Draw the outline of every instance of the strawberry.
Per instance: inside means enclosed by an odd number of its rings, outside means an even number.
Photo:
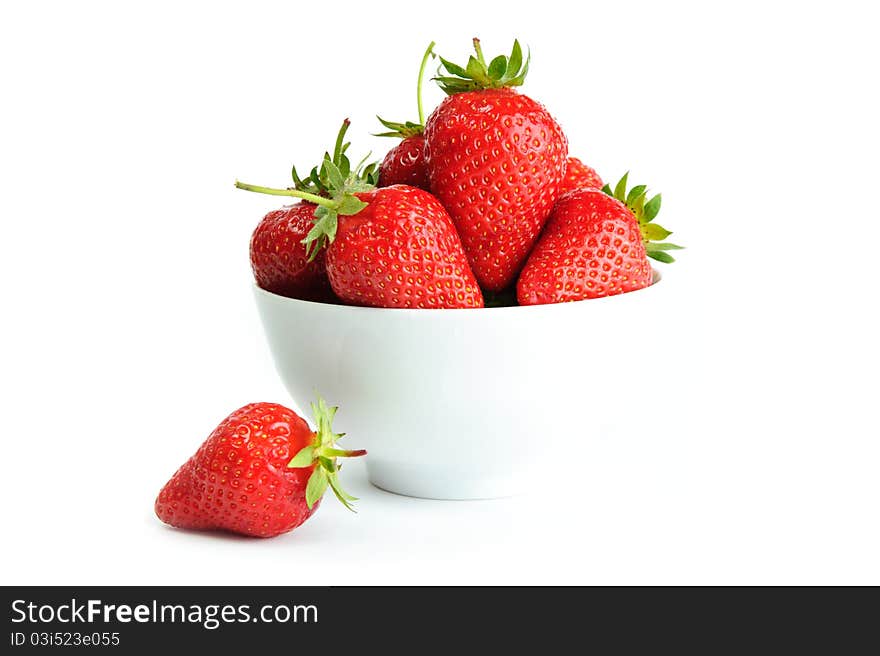
[[[517,297],[520,305],[545,304],[609,296],[643,288],[651,284],[653,273],[647,257],[666,262],[675,261],[666,251],[681,248],[671,243],[655,243],[654,239],[663,239],[672,233],[652,222],[660,210],[661,198],[659,194],[646,201],[646,186],[640,185],[627,192],[626,185],[628,175],[624,175],[612,193],[608,186],[603,190],[585,188],[573,191],[560,198],[540,239],[517,280]]]
[[[324,253],[320,254],[310,262],[303,241],[312,227],[316,206],[310,203],[301,202],[267,213],[253,233],[250,244],[250,259],[255,280],[262,289],[281,295],[305,300],[330,302],[334,299],[326,273]]]
[[[457,228],[472,268],[481,287],[493,292],[502,290],[512,283],[538,237],[559,194],[566,167],[567,140],[561,128],[542,105],[511,88],[523,84],[529,65],[528,57],[523,63],[521,47],[516,41],[509,57],[499,56],[486,63],[478,39],[473,39],[477,57],[471,56],[465,68],[439,58],[448,75],[435,78],[439,85],[448,95],[427,120],[425,130],[426,152],[431,190],[448,210]]]
[[[344,301],[354,304],[381,307],[422,308],[471,308],[483,306],[483,298],[469,265],[453,223],[447,212],[434,196],[419,189],[402,184],[356,195],[366,206],[359,214],[341,219],[335,239],[327,252],[327,271],[334,290]]]
[[[276,189],[236,182],[238,188],[262,193],[296,197],[315,204],[315,224],[304,240],[312,258],[326,248],[326,270],[332,289],[341,300],[350,304],[395,308],[474,308],[483,306],[483,298],[469,265],[453,222],[444,208],[430,193],[403,184],[376,189],[358,167],[352,170],[339,137],[332,160],[328,154],[319,170],[313,170],[311,178],[319,181],[325,197],[298,188]]]
[[[569,157],[567,161],[567,165],[565,177],[562,183],[561,194],[578,189],[587,188],[600,189],[605,185],[597,172],[592,168],[583,163],[580,159],[573,157]]]
[[[337,458],[366,455],[364,450],[349,451],[336,448],[335,441],[343,435],[332,433],[331,424],[337,408],[328,408],[322,398],[312,405],[318,429],[312,432],[305,420],[286,407],[271,403],[253,403],[236,410],[219,424],[196,452],[173,476],[160,491],[155,503],[155,511],[160,520],[177,528],[204,530],[218,529],[255,537],[271,537],[290,531],[303,523],[317,510],[322,496],[329,486],[347,508],[356,499],[343,491],[339,486]]]
[[[424,71],[429,58],[433,56],[434,42],[431,42],[424,54],[420,67],[417,85],[418,123],[409,122],[401,123],[389,122],[377,116],[378,120],[390,131],[377,134],[376,136],[400,138],[402,141],[388,152],[379,167],[379,186],[384,187],[399,184],[405,184],[429,191],[429,183],[424,150],[424,113],[421,94]]]
[[[379,166],[379,186],[384,187],[399,184],[404,184],[425,190],[429,190],[429,183],[424,154],[425,141],[422,132],[410,132],[412,124],[401,125],[398,129],[393,127],[399,125],[381,120],[386,127],[392,127],[402,139],[400,143],[388,152]],[[382,133],[386,137],[392,133]]]

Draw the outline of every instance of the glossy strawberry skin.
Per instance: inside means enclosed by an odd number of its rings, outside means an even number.
[[[508,88],[464,92],[448,96],[426,121],[426,153],[431,190],[449,212],[457,228],[474,273],[481,286],[491,291],[500,291],[512,283],[540,233],[559,194],[566,167],[567,139],[559,126],[542,105]]]
[[[567,161],[566,173],[562,183],[560,194],[568,193],[568,192],[583,188],[602,189],[604,183],[598,173],[592,168],[583,163],[580,159],[573,157],[569,157]]]
[[[305,488],[314,466],[292,469],[286,464],[304,447],[312,442],[314,435],[306,422],[292,411],[280,405],[268,403],[255,403],[240,408],[227,417],[211,434],[195,454],[178,470],[161,491],[155,503],[155,512],[163,522],[179,528],[200,530],[219,529],[250,536],[271,537],[290,531],[300,525],[316,511],[319,501],[309,510],[305,498]]]
[[[379,187],[385,187],[400,184],[412,186],[428,191],[430,190],[424,150],[425,139],[423,135],[415,135],[404,139],[387,153],[380,166]]]
[[[402,184],[357,194],[358,198],[367,203],[366,207],[354,215],[340,216],[336,236],[327,252],[327,273],[334,291],[343,301],[356,305],[392,308],[470,308],[483,307],[483,297],[469,265],[453,223],[447,212],[434,196],[423,190]]]
[[[259,223],[252,236],[250,244],[250,260],[255,279],[259,287],[268,291],[288,297],[312,301],[333,302],[334,298],[326,275],[324,254],[320,252],[313,262],[308,262],[305,246],[302,241],[314,224],[315,204],[300,202],[268,213]]]
[[[647,287],[652,281],[652,270],[649,264],[638,223],[632,212],[622,203],[599,190],[581,189],[567,194],[559,200],[541,237],[520,274],[517,285],[517,298],[520,305],[546,304],[595,298],[623,293]]]

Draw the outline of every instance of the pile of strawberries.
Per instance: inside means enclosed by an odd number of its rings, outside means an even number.
[[[530,63],[516,40],[510,54],[486,61],[478,39],[474,39],[475,53],[463,68],[440,57],[441,70],[434,79],[447,96],[425,121],[421,98],[422,73],[433,54],[433,42],[425,53],[419,75],[419,123],[380,122],[402,141],[378,164],[350,164],[345,120],[332,150],[304,178],[292,169],[293,186],[282,190],[237,182],[240,189],[301,199],[296,203],[265,215],[251,239],[251,263],[258,286],[271,292],[305,300],[391,308],[477,308],[494,305],[532,305],[591,299],[641,289],[651,284],[653,273],[648,258],[672,263],[669,251],[681,247],[663,240],[671,233],[653,221],[660,209],[661,195],[648,198],[644,184],[628,189],[626,174],[612,191],[594,170],[569,154],[565,133],[543,105],[513,89],[523,84]]]

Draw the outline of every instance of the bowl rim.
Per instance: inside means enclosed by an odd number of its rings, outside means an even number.
[[[260,287],[255,281],[250,282],[256,294],[272,299],[279,303],[289,303],[293,305],[319,306],[327,308],[334,308],[340,311],[350,311],[363,313],[400,314],[413,314],[421,316],[435,316],[439,313],[446,315],[453,314],[457,316],[477,314],[484,316],[491,312],[493,316],[501,313],[515,311],[519,313],[528,312],[547,311],[551,308],[582,307],[585,302],[594,305],[601,303],[619,303],[623,299],[641,294],[657,286],[664,276],[657,269],[652,267],[652,283],[647,287],[624,293],[592,299],[583,299],[578,301],[520,306],[509,306],[474,308],[386,308],[350,305],[339,303],[329,303],[292,298],[271,292]]]

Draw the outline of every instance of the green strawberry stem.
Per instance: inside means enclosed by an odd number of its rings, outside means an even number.
[[[267,187],[236,181],[234,186],[239,189],[268,195],[296,197],[309,202],[329,208],[336,209],[339,205],[337,201],[310,193],[301,191],[293,188],[280,189]]]
[[[647,256],[655,260],[666,263],[671,263],[676,260],[666,251],[673,250],[680,250],[685,247],[664,241],[672,232],[653,222],[661,207],[661,193],[647,199],[647,186],[639,185],[627,190],[627,184],[629,172],[626,172],[613,189],[607,184],[601,189],[604,193],[621,202],[629,208],[637,219],[645,246]]]
[[[315,467],[306,485],[306,501],[310,510],[329,487],[345,507],[354,512],[351,502],[358,500],[341,489],[337,473],[341,467],[337,462],[337,457],[357,457],[366,455],[366,450],[344,450],[336,448],[336,441],[345,435],[332,432],[332,421],[338,409],[337,407],[328,407],[323,398],[318,397],[318,401],[311,404],[313,413],[317,426],[312,443],[299,451],[288,464],[289,468]]]
[[[358,450],[346,450],[326,448],[322,451],[322,455],[336,457],[356,457],[366,455],[367,451],[362,449]]]
[[[433,49],[435,45],[435,41],[432,41],[427,48],[423,56],[419,71],[417,83],[417,102],[419,122],[420,125],[424,126],[425,122],[425,117],[423,108],[422,89],[424,74],[428,60],[433,54]]]
[[[524,60],[520,43],[516,39],[509,56],[499,55],[487,63],[478,38],[473,38],[473,45],[477,57],[470,56],[466,66],[459,66],[439,56],[442,67],[447,73],[442,76],[440,70],[434,80],[447,95],[493,88],[508,88],[522,85],[528,72],[530,60],[530,53]]]
[[[423,134],[425,119],[422,96],[422,90],[424,74],[427,63],[430,57],[434,56],[433,49],[436,43],[432,41],[429,45],[424,54],[421,63],[417,83],[417,102],[419,122],[415,123],[408,121],[401,123],[387,121],[379,116],[376,117],[382,125],[389,129],[389,132],[378,133],[373,136],[378,136],[399,138],[403,139]]]

